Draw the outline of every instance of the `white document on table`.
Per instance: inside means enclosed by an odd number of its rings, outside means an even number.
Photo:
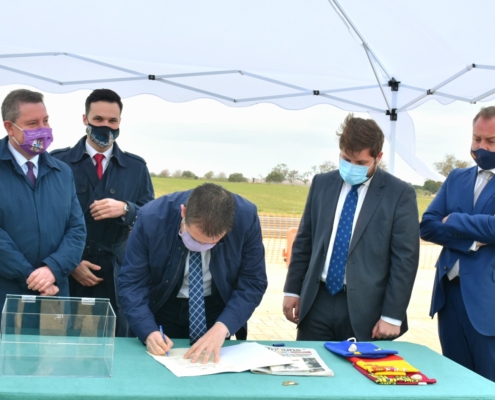
[[[162,364],[178,377],[191,376],[198,376],[215,374],[227,372],[241,372],[261,367],[265,367],[277,365],[282,365],[287,363],[287,359],[275,352],[269,350],[264,346],[257,343],[243,343],[243,344],[228,346],[221,348],[220,353],[220,363],[214,363],[214,359],[212,355],[206,364],[202,364],[202,357],[200,357],[196,363],[192,363],[190,359],[183,358],[189,348],[174,348],[170,350],[168,356],[158,356],[150,354],[154,359]]]

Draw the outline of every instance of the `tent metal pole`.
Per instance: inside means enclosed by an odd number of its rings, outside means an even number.
[[[446,93],[436,91],[434,94],[436,96],[450,98],[452,99],[470,103],[473,102],[473,99],[457,96]]]
[[[320,92],[320,96],[339,101],[348,104],[354,105],[365,109],[366,110],[371,110],[382,113],[385,113],[386,110],[381,109],[371,106],[363,104],[340,98],[326,94],[321,94]]]
[[[235,99],[234,101],[235,103],[252,102],[262,101],[275,99],[288,98],[298,97],[305,96],[312,96],[314,95],[313,91],[309,91],[307,92],[299,93],[283,95],[278,95],[259,97],[249,98]]]
[[[142,76],[144,77],[140,77],[118,78],[100,79],[92,80],[70,81],[64,82],[60,82],[60,85],[66,86],[82,84],[104,83],[113,82],[135,81],[143,80],[147,80],[150,79],[146,76]]]
[[[339,11],[360,39],[365,48],[368,49],[387,76],[389,80],[391,79],[390,75],[373,51],[364,39],[363,37],[342,7],[338,2],[337,0],[328,0],[330,4],[334,3],[333,4]]]
[[[88,58],[70,53],[64,53],[64,55],[84,61],[102,66],[117,70],[128,73],[133,75],[144,76],[148,76],[148,74],[146,74],[131,70],[120,67],[110,64],[103,62],[98,61]]]
[[[314,92],[308,88],[304,88],[290,84],[280,81],[265,77],[251,73],[244,71],[238,71],[243,75],[249,76],[251,77],[269,82],[294,89],[304,91],[304,92],[309,91]]]
[[[476,64],[475,63],[474,68],[480,69],[484,69],[495,70],[495,66],[486,65],[482,65]]]
[[[2,69],[16,73],[27,76],[45,81],[59,85],[62,85],[62,82],[38,75],[30,73],[20,70],[5,66],[1,65],[0,64],[0,69]]]
[[[495,89],[491,89],[491,90],[484,93],[471,100],[471,103],[475,103],[481,100],[482,99],[487,97],[495,93]]]
[[[369,55],[368,50],[366,47],[365,50],[367,57],[369,61],[374,74],[378,84],[383,97],[386,104],[388,110],[391,111],[391,108],[386,97],[386,96],[380,83],[380,81],[377,74],[372,61]]]
[[[235,99],[231,98],[211,92],[189,86],[174,82],[163,79],[156,79],[157,82],[160,82],[166,84],[193,91],[200,93],[220,99],[235,103],[236,101]]]
[[[226,70],[224,71],[213,71],[205,72],[187,73],[177,74],[159,75],[155,75],[155,79],[160,79],[158,78],[165,79],[178,78],[187,77],[204,76],[213,75],[232,74],[236,74],[240,72],[237,70]]]
[[[391,118],[390,125],[390,145],[389,168],[389,172],[393,175],[395,175],[395,166],[396,144],[396,134],[397,120],[392,120]],[[392,91],[392,108],[396,108],[398,91]]]
[[[442,87],[454,80],[473,69],[473,64],[467,66],[462,70],[452,76],[446,80],[442,82],[436,86],[428,90],[433,94],[437,90]]]
[[[43,52],[39,53],[26,53],[12,54],[8,54],[0,55],[0,58],[9,58],[28,57],[36,57],[49,56],[53,56],[64,55],[64,53],[60,52]]]
[[[332,93],[336,93],[343,92],[360,90],[371,89],[375,89],[380,85],[374,84],[376,85],[371,85],[354,87],[326,90],[320,90],[320,93],[326,93],[324,94]],[[383,86],[387,86],[389,85],[383,84],[381,85]]]

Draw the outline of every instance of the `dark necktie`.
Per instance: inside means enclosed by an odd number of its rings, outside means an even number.
[[[327,274],[326,281],[326,287],[332,296],[338,293],[342,290],[344,280],[345,270],[355,213],[358,199],[358,195],[357,191],[361,184],[353,186],[347,195],[342,210],[332,251],[330,263]]]
[[[203,276],[201,256],[201,252],[195,252],[191,251],[189,259],[189,332],[191,345],[193,344],[205,334],[207,330],[204,299]]]
[[[105,157],[103,154],[98,153],[96,154],[95,154],[93,158],[95,159],[96,163],[96,171],[99,179],[101,179],[103,174],[103,167],[102,162]]]
[[[36,177],[34,174],[34,170],[33,172],[34,165],[31,161],[27,161],[26,163],[28,170],[26,175],[33,185],[34,187],[36,183]]]

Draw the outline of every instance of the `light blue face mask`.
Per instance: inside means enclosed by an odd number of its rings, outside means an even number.
[[[355,185],[364,183],[365,181],[369,179],[367,175],[369,170],[369,166],[356,165],[349,162],[341,158],[340,157],[339,171],[342,178],[345,182],[351,185]]]

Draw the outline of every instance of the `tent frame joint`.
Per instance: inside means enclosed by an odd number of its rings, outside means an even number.
[[[394,79],[396,78],[393,77],[389,80],[388,85],[391,89],[391,91],[395,92],[399,90],[399,86],[401,82]]]
[[[392,110],[386,110],[386,115],[389,115],[390,117],[390,121],[397,121],[397,116],[398,116],[396,107],[391,109]]]

